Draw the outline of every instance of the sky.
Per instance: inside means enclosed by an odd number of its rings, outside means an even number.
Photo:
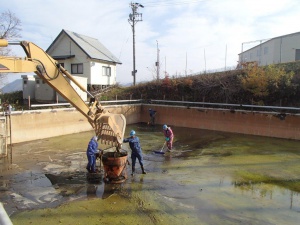
[[[137,12],[142,14],[142,21],[135,23],[135,41],[136,83],[150,81],[157,78],[155,63],[159,55],[160,68],[159,77],[164,78],[166,74],[172,77],[184,76],[200,72],[221,70],[235,68],[238,61],[238,53],[259,44],[264,40],[300,31],[299,23],[300,19],[300,7],[299,0],[201,0],[137,0],[143,7],[138,7]],[[133,68],[133,37],[132,26],[128,21],[131,10],[130,1],[122,0],[87,0],[83,1],[77,0],[0,0],[1,6],[0,13],[9,10],[22,21],[22,38],[18,39],[32,42],[46,50],[63,29],[71,31],[98,39],[104,45],[123,63],[117,66],[117,82],[121,84],[133,84],[133,78],[131,72]],[[20,57],[23,53],[21,47],[13,46],[13,51]]]

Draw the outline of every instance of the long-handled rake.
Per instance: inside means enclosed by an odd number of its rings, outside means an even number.
[[[163,152],[163,150],[165,146],[166,142],[164,142],[163,146],[160,151],[154,151],[154,153],[159,154],[165,154],[165,152]]]

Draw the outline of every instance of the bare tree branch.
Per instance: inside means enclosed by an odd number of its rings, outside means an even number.
[[[21,29],[21,23],[20,19],[16,17],[14,13],[13,13],[9,10],[6,11],[1,13],[0,16],[0,38],[2,39],[6,39],[19,38],[21,37],[20,33]]]
[[[20,33],[21,29],[21,23],[20,19],[15,16],[15,14],[8,10],[6,11],[1,13],[0,16],[0,39],[4,39],[11,40],[15,38],[19,38],[21,37]],[[7,56],[12,55],[12,51],[10,47],[0,47],[0,56]],[[2,86],[5,82],[6,84],[6,74],[1,73],[0,78],[0,86]]]

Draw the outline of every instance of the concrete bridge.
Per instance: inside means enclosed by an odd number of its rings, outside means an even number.
[[[149,104],[139,103],[105,106],[110,112],[124,114],[128,124],[143,122],[147,123],[149,119],[148,109],[151,108],[157,111],[156,124],[166,124],[174,126],[230,132],[271,137],[300,140],[300,114],[280,114],[273,112],[267,112],[248,110],[238,110],[219,108],[211,108],[204,106],[182,106],[154,104]],[[17,143],[76,133],[93,130],[85,117],[74,108],[64,108],[62,109],[51,109],[23,111],[15,111],[10,115],[11,131],[11,143]]]

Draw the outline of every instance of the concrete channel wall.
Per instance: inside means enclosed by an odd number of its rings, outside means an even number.
[[[11,117],[11,143],[17,143],[29,141],[64,135],[75,133],[83,132],[93,130],[92,127],[85,116],[84,116],[74,108],[67,108],[63,109],[43,110],[19,111],[12,112]],[[140,104],[136,105],[128,105],[114,106],[104,107],[112,113],[119,113],[123,114],[126,118],[126,122],[130,124],[137,123],[140,121],[140,117],[141,105]]]
[[[148,109],[151,107],[157,111],[156,124],[167,124],[171,126],[186,127],[238,133],[281,138],[300,140],[300,115],[293,115],[287,114],[284,118],[274,113],[244,111],[221,109],[198,108],[177,106],[168,106],[149,104],[131,104],[129,105],[107,106],[106,108],[112,113],[120,113],[125,115],[128,124],[143,122],[147,123],[149,119]],[[43,110],[37,110],[17,112],[13,112],[11,116],[12,138],[11,136],[12,143],[17,143],[81,132],[92,130],[92,128],[85,117],[74,108]]]
[[[242,110],[216,109],[192,107],[169,106],[155,105],[142,105],[142,121],[146,122],[149,118],[147,111],[150,107],[157,111],[156,123],[184,127],[230,132],[254,135],[289,139],[300,140],[300,115],[292,114],[281,115],[276,113],[268,112],[246,111]]]

